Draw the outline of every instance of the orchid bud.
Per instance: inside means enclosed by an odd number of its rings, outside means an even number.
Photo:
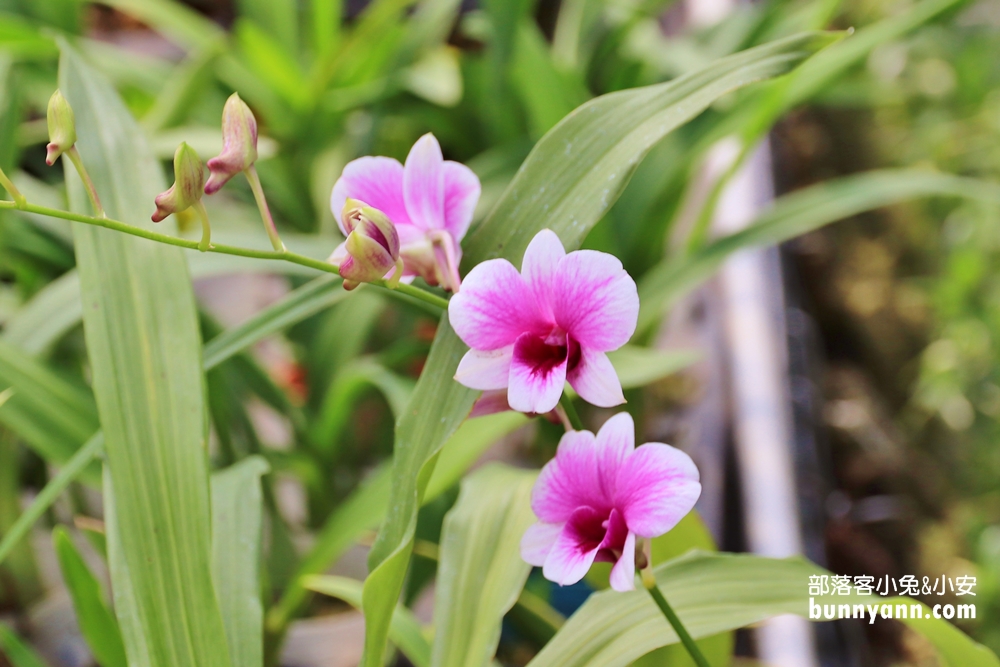
[[[60,156],[74,146],[77,138],[75,127],[75,118],[73,110],[61,92],[58,88],[49,99],[47,111],[47,120],[50,142],[47,147],[46,163],[51,167]]]
[[[152,216],[153,222],[160,222],[171,214],[184,211],[200,201],[205,183],[204,169],[201,161],[195,150],[186,143],[182,142],[175,151],[174,164],[175,182],[169,189],[156,197],[155,202],[157,210]]]
[[[402,265],[399,255],[400,244],[397,230],[385,214],[356,200],[348,199],[345,204],[342,218],[345,227],[349,232],[344,248],[347,254],[339,266],[339,271],[344,280],[344,287],[349,290],[355,287],[362,282],[373,282],[381,279],[395,267],[394,281],[401,275]]]
[[[223,109],[222,130],[224,143],[222,152],[216,157],[209,160],[207,164],[211,174],[204,189],[206,194],[212,194],[220,190],[229,179],[252,166],[257,159],[257,125],[254,114],[235,92],[227,101]]]

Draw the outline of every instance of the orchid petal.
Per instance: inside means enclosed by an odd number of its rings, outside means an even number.
[[[647,443],[636,449],[625,461],[618,472],[614,506],[623,512],[628,529],[642,537],[656,537],[669,531],[692,509],[701,492],[698,470],[689,456],[680,450],[662,443]]]
[[[616,257],[605,253],[589,250],[582,250],[568,254],[560,263],[553,287],[552,307],[557,324],[582,346],[603,352],[618,349],[630,339],[636,328],[639,306],[636,284]]]
[[[490,390],[484,391],[476,401],[470,413],[469,418],[474,418],[509,411],[511,410],[507,397],[507,388],[497,390]]]
[[[451,161],[444,161],[443,166],[444,194],[444,226],[452,235],[457,243],[464,237],[472,221],[481,192],[481,187],[479,179],[473,171],[464,165]]]
[[[635,586],[635,555],[636,537],[634,533],[630,531],[627,535],[621,555],[611,571],[609,581],[611,588],[617,591],[623,592],[634,590]]]
[[[553,290],[560,262],[566,255],[563,245],[556,234],[547,228],[537,233],[526,249],[522,260],[521,273],[526,282],[535,295],[542,311],[546,318],[554,321],[551,304],[553,300]]]
[[[346,236],[349,232],[342,222],[342,210],[347,199],[355,199],[381,211],[397,226],[411,224],[403,198],[403,166],[395,159],[384,157],[362,157],[347,164],[341,176],[335,184],[331,196],[331,208],[341,230]]]
[[[480,390],[498,390],[507,388],[513,351],[513,346],[508,346],[497,350],[483,351],[473,349],[468,351],[461,360],[454,377],[460,383],[470,388]]]
[[[581,580],[587,573],[594,561],[604,534],[604,530],[596,531],[595,527],[599,529],[603,515],[593,508],[584,506],[576,509],[566,523],[550,550],[543,567],[543,573],[546,578],[561,585],[571,585]]]
[[[450,300],[448,311],[451,324],[458,336],[471,348],[481,350],[495,350],[515,343],[518,337],[525,332],[547,333],[547,324],[539,314],[534,298],[526,284],[513,266],[506,260],[496,259],[483,262],[472,269],[463,281],[461,291]]]
[[[575,509],[585,505],[607,513],[611,508],[619,469],[634,449],[633,420],[628,413],[621,413],[608,420],[596,437],[590,431],[570,431],[562,437],[555,458],[543,467],[532,493],[532,509],[540,520],[552,523],[566,522]]]
[[[543,339],[531,333],[525,333],[518,337],[513,348],[513,356],[510,368],[508,395],[509,404],[514,410],[530,413],[544,413],[554,409],[558,403],[565,384],[567,365],[566,348],[547,345]]]
[[[411,223],[424,230],[440,229],[444,227],[444,204],[445,196],[443,160],[440,145],[432,134],[428,133],[419,139],[410,150],[405,163],[403,178],[403,196]]]
[[[580,347],[580,361],[567,375],[567,380],[581,398],[593,405],[600,407],[611,407],[625,403],[622,387],[616,371],[605,353],[596,351],[585,347]]]
[[[564,524],[553,524],[538,522],[528,528],[523,535],[520,545],[522,559],[529,564],[539,567],[543,566],[552,548],[563,529]]]

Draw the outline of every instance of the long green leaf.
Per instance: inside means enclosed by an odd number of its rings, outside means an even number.
[[[19,637],[4,623],[0,623],[0,649],[6,656],[13,667],[47,667],[47,665],[35,651]]]
[[[499,641],[502,619],[515,603],[531,569],[520,556],[520,537],[535,520],[530,504],[531,491],[536,475],[534,471],[518,470],[498,464],[491,464],[478,470],[463,480],[459,497],[443,523],[435,600],[434,620],[436,629],[432,657],[433,667],[486,667],[492,661]]]
[[[639,330],[644,330],[658,321],[662,315],[679,297],[712,275],[730,254],[744,248],[777,244],[832,222],[869,210],[911,199],[935,196],[954,197],[1000,203],[1000,186],[984,181],[940,173],[910,170],[886,170],[869,172],[825,182],[794,192],[779,199],[750,226],[738,232],[718,239],[684,258],[668,258],[645,275],[639,286],[640,303]]]
[[[260,667],[263,663],[263,610],[260,592],[260,565],[263,505],[260,478],[269,471],[269,464],[260,456],[251,456],[222,471],[213,474],[211,480],[212,502],[212,521],[213,570],[215,587],[224,621],[232,664],[242,667]]]
[[[810,575],[829,573],[801,558],[779,560],[747,555],[692,553],[655,568],[659,587],[693,637],[702,638],[749,625],[776,615],[790,613],[808,617]],[[530,663],[528,667],[623,667],[654,649],[680,641],[646,591],[642,589],[626,593],[607,591],[592,595]],[[952,667],[996,667],[1000,662],[993,654],[942,620],[923,619],[911,621],[910,626],[931,640]],[[816,601],[822,604],[888,604],[895,599],[855,596],[827,596]]]
[[[782,74],[837,37],[812,33],[776,42],[719,61],[701,71],[666,84],[602,96],[578,108],[538,142],[488,219],[468,237],[463,264],[467,268],[492,257],[504,257],[518,262],[532,237],[543,227],[554,229],[568,249],[576,249],[586,234],[616,200],[638,162],[663,136],[700,112],[724,93],[761,79]],[[370,574],[365,584],[364,603],[366,632],[363,667],[381,667],[390,615],[401,590],[412,547],[417,510],[441,447],[467,416],[477,394],[451,380],[465,348],[444,317],[417,387],[413,401],[397,424],[390,513],[369,556]]]
[[[410,611],[401,605],[396,606],[390,623],[389,640],[399,648],[415,667],[430,667],[431,648],[421,631],[419,623]],[[310,590],[341,599],[356,608],[361,608],[363,586],[362,582],[350,578],[335,576],[310,576],[305,579],[304,584]]]
[[[184,257],[178,249],[85,225],[75,225],[76,254],[83,298],[85,335],[111,479],[121,558],[111,559],[125,571],[113,572],[113,586],[123,586],[123,576],[129,577],[136,622],[121,623],[123,634],[142,634],[125,641],[130,663],[158,666],[228,667],[229,659],[224,626],[212,585],[209,482],[205,442],[205,413],[201,351],[195,305]],[[108,82],[88,67],[64,42],[59,86],[75,111],[79,149],[110,217],[145,225],[151,200],[164,188],[163,177],[140,129]],[[81,212],[89,207],[77,177],[67,169],[71,208]],[[143,645],[142,656],[132,653]]]
[[[788,72],[812,54],[841,37],[830,33],[806,33],[751,49],[717,61],[699,71],[663,84],[606,94],[579,107],[542,138],[529,155],[487,220],[466,238],[463,266],[467,269],[484,260],[497,257],[519,260],[531,239],[541,227],[556,229],[567,248],[576,248],[593,225],[616,200],[639,162],[660,139],[707,108],[717,98],[739,87]]]
[[[97,662],[102,667],[127,667],[125,650],[117,622],[106,602],[99,583],[77,550],[67,530],[62,526],[58,526],[53,533],[53,541],[63,579],[71,596],[81,632],[88,644]]]

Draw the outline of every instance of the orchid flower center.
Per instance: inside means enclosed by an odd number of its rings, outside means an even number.
[[[581,357],[580,346],[557,326],[544,338],[534,336],[524,350],[526,357],[531,360],[534,370],[536,374],[547,374],[565,361],[567,374],[571,372],[579,365]]]
[[[627,533],[619,517],[618,526],[611,519],[611,508],[600,511],[596,510],[578,518],[579,522],[576,527],[581,551],[591,551],[600,547],[595,559],[598,562],[616,562],[623,552]]]

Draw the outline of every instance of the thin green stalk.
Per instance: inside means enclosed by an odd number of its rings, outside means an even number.
[[[586,430],[569,396],[564,392],[560,398],[559,404],[566,416],[573,430],[579,431]]]
[[[201,220],[202,226],[202,238],[198,246],[198,250],[202,252],[206,252],[211,249],[211,229],[207,211],[200,200],[195,202],[192,206]]]
[[[101,203],[94,183],[84,165],[76,146],[72,146],[63,153],[68,156],[82,180],[87,191],[97,217],[104,218],[105,214],[103,207]]]
[[[692,659],[698,667],[711,667],[686,629],[677,615],[669,604],[657,585],[655,577],[649,568],[642,569],[641,575],[644,586],[676,633]]]
[[[244,171],[244,173],[249,183],[259,209],[268,235],[273,247],[278,253],[286,250],[284,245],[280,239],[276,226],[268,206],[259,177],[253,164]]]
[[[90,216],[37,205],[29,203],[19,206],[14,202],[0,200],[0,210],[5,209],[19,210],[101,227],[129,234],[157,242],[193,250],[199,249],[200,242],[171,236],[104,217]],[[339,269],[334,265],[286,250],[278,251],[265,251],[220,244],[216,244],[209,247],[208,252],[261,259],[286,261],[324,272],[339,275]],[[447,309],[448,300],[413,285],[401,283],[394,288],[389,285],[389,281],[383,279],[373,283],[381,287],[419,300],[442,310]]]
[[[20,207],[24,206],[27,202],[25,197],[1,169],[0,170],[0,186],[7,190],[9,194],[13,197],[14,202]]]

